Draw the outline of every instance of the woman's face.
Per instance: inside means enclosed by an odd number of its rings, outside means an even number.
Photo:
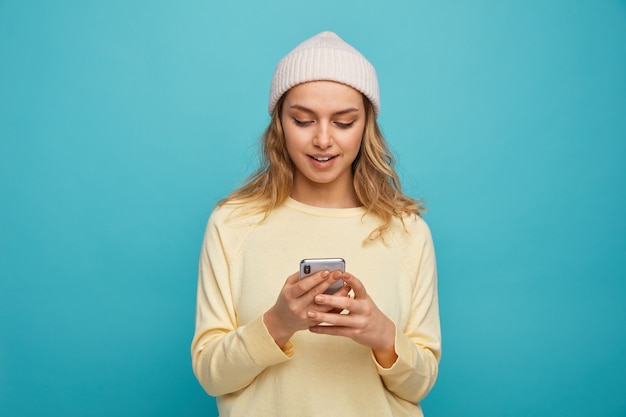
[[[344,198],[344,196],[354,200],[355,196],[353,182],[352,165],[359,153],[365,125],[366,113],[362,94],[349,86],[331,81],[316,81],[298,85],[289,90],[286,94],[281,113],[281,119],[288,153],[295,167],[292,195],[296,199],[305,203],[323,197]],[[344,205],[339,201],[335,201],[339,206]],[[349,205],[353,203],[343,202]]]

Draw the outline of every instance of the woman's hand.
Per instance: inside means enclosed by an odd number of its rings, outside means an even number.
[[[334,308],[330,306],[324,306],[315,302],[315,297],[323,293],[338,280],[342,277],[342,273],[338,271],[331,273],[327,271],[321,271],[301,280],[299,278],[299,273],[292,274],[287,279],[281,291],[275,304],[264,314],[263,318],[265,325],[279,347],[283,348],[287,342],[296,331],[304,330],[318,323],[307,315],[311,311],[323,313],[333,312]],[[346,298],[350,289],[345,286],[332,295],[337,298]]]
[[[346,284],[344,290],[348,286],[354,290],[354,298],[323,294],[315,295],[315,303],[319,306],[325,307],[327,311],[312,308],[306,313],[310,320],[314,320],[317,324],[310,327],[310,332],[348,337],[361,344],[371,348],[378,363],[382,366],[387,368],[393,365],[397,359],[397,355],[395,351],[395,324],[380,310],[369,296],[360,280],[348,273],[343,273],[343,279]],[[349,314],[338,314],[343,310],[347,310]],[[330,325],[318,325],[325,322]]]

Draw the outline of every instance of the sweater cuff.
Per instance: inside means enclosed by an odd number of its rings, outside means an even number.
[[[293,356],[293,346],[289,341],[282,351],[278,346],[266,328],[261,316],[249,323],[241,329],[240,337],[250,356],[255,363],[261,367],[265,367],[286,361]]]

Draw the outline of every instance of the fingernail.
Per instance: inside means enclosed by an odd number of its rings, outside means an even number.
[[[322,274],[322,275],[324,278],[329,276],[330,272],[328,271],[324,271]]]
[[[308,311],[307,314],[307,316],[311,318],[315,317],[315,313],[312,311]]]
[[[315,298],[315,302],[320,303],[324,301],[324,297],[321,295],[317,295]]]

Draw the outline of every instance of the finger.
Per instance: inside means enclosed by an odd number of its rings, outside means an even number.
[[[352,318],[347,314],[325,313],[326,312],[316,311],[312,310],[307,313],[308,318],[315,321],[319,323],[326,323],[333,326],[346,327],[350,328],[353,327]],[[323,327],[328,327],[326,326],[320,326]]]
[[[312,309],[316,311],[334,313],[339,313],[345,309],[343,307],[339,308],[335,308],[331,306],[319,304],[315,302],[315,297],[313,297],[314,306]],[[349,297],[351,289],[347,284],[344,285],[338,290],[331,295],[337,297]],[[327,295],[320,290],[319,295]]]
[[[355,298],[367,298],[367,292],[362,282],[353,275],[348,273],[343,273],[344,277],[343,278],[345,283],[354,290]]]
[[[343,289],[344,285],[345,285],[342,279],[343,275],[342,271],[334,271],[330,273],[329,279],[326,282],[319,285],[312,293],[313,298],[317,293],[335,294],[339,291]]]
[[[341,290],[343,286],[341,279],[343,275],[341,271],[334,271],[330,272],[327,278],[316,286],[310,289],[308,296],[310,296],[309,301],[313,302],[314,297],[318,294],[327,293],[325,292],[334,285],[338,285]]]
[[[296,281],[292,287],[292,296],[298,298],[307,293],[316,287],[328,280],[330,273],[329,271],[320,271],[303,279],[299,279],[299,273],[294,274],[295,276],[295,281]],[[325,291],[330,285],[329,283],[321,292]]]
[[[352,328],[333,325],[317,325],[309,327],[309,331],[313,332],[313,333],[330,335],[350,337],[353,332]]]
[[[321,303],[317,303],[315,297],[313,300],[315,304],[312,309],[316,311],[333,313],[337,314],[345,310],[344,306],[340,307],[333,307],[329,305],[325,305]],[[341,297],[345,298],[349,297],[349,293],[350,289],[349,287],[345,287],[331,295],[337,297]],[[320,301],[324,299],[325,298],[321,298]],[[326,294],[321,295],[325,296]],[[349,306],[352,307],[354,306]]]
[[[337,314],[342,313],[343,309],[328,307],[329,306],[321,306],[317,305],[319,306],[311,306],[310,309],[312,311],[316,311],[324,313],[330,313]]]
[[[334,293],[331,295],[338,296],[344,296],[342,297],[348,296],[351,290],[351,289],[348,285],[344,283],[344,285],[338,290]]]
[[[324,306],[334,309],[338,309],[340,311],[345,310],[352,311],[356,306],[355,300],[351,297],[330,295],[326,294],[320,294],[315,296],[314,300],[317,305]]]
[[[298,283],[299,279],[299,273],[297,272],[288,277],[286,281],[286,284],[290,284],[293,285]]]

